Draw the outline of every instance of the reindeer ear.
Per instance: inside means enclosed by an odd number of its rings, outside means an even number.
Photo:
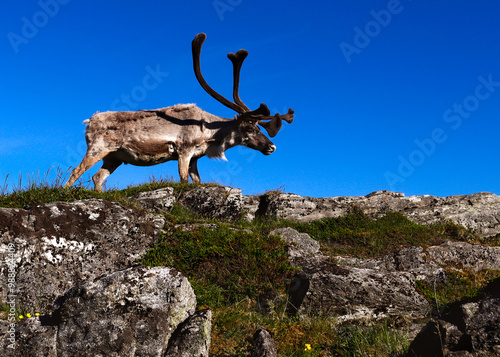
[[[258,121],[258,124],[264,128],[267,132],[270,137],[273,137],[277,135],[282,126],[282,121],[281,117],[278,112],[272,119],[268,122],[262,120]]]

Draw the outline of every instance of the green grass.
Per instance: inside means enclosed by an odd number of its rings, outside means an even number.
[[[331,218],[305,223],[260,218],[250,222],[237,222],[230,224],[205,219],[177,204],[165,215],[167,223],[155,246],[142,258],[142,263],[149,266],[172,266],[188,277],[198,298],[198,309],[209,308],[213,311],[211,356],[244,356],[250,351],[252,335],[262,326],[272,334],[281,356],[402,356],[409,343],[404,323],[398,324],[394,321],[381,321],[366,325],[339,325],[332,316],[290,317],[286,312],[287,302],[286,293],[290,279],[296,270],[288,263],[285,244],[276,236],[268,235],[274,229],[287,226],[308,234],[320,242],[322,251],[327,254],[377,258],[409,246],[428,246],[448,240],[480,241],[473,233],[451,223],[428,226],[416,225],[400,213],[390,213],[378,219],[370,218],[357,208],[345,217]],[[80,184],[68,189],[60,188],[65,179],[60,173],[52,183],[47,178],[48,174],[42,177],[38,176],[9,190],[6,183],[0,187],[0,207],[24,207],[33,204],[93,198],[105,199],[133,205],[127,198],[138,193],[173,186],[176,195],[199,186],[152,178],[149,183],[128,187],[122,190],[111,189],[99,194]],[[440,308],[455,301],[474,296],[490,281],[499,275],[497,271],[476,273],[450,271],[448,283],[436,287],[417,281],[417,288],[430,302]],[[180,228],[179,224],[188,224],[191,228]],[[199,225],[209,223],[210,227]]]
[[[177,182],[172,179],[150,177],[150,182],[138,185],[132,185],[124,189],[110,189],[103,192],[97,192],[90,189],[90,183],[84,184],[80,182],[69,188],[61,188],[66,180],[67,173],[57,170],[55,179],[50,179],[51,173],[50,169],[43,175],[38,174],[32,175],[28,175],[23,183],[23,176],[20,176],[17,183],[9,190],[8,175],[4,183],[0,188],[0,207],[13,208],[22,208],[30,205],[60,201],[69,202],[77,200],[95,198],[119,202],[126,204],[131,204],[127,198],[142,192],[150,191],[166,187],[173,187],[175,195],[179,195],[183,192],[202,186],[218,186],[214,183],[202,184],[198,184]]]
[[[458,301],[464,302],[472,299],[480,294],[487,285],[500,278],[500,271],[490,270],[485,270],[478,272],[474,272],[468,269],[463,268],[458,270],[447,268],[447,282],[436,284],[424,281],[416,281],[417,291],[427,299],[433,308],[433,313],[438,314],[447,306]]]
[[[392,253],[405,247],[414,246],[427,246],[442,243],[445,239],[465,241],[474,241],[479,239],[466,229],[450,222],[427,226],[416,224],[400,213],[389,213],[378,219],[374,219],[366,215],[359,209],[355,209],[353,212],[343,217],[327,218],[307,223],[290,222],[286,224],[301,232],[307,233],[312,237],[320,242],[324,252],[333,255],[350,255],[358,257],[370,258],[379,257]]]
[[[254,298],[261,294],[277,291],[282,293],[294,270],[288,262],[285,245],[277,236],[267,236],[257,233],[241,231],[232,229],[226,225],[220,224],[214,229],[200,227],[187,230],[180,228],[171,228],[169,232],[160,238],[154,249],[150,250],[142,260],[143,264],[150,266],[163,265],[173,266],[189,278],[198,297],[198,304],[213,307],[218,307],[230,305],[248,297]]]

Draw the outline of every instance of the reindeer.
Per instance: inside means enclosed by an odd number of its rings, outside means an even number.
[[[239,79],[241,67],[249,52],[242,49],[235,53],[229,53],[228,57],[233,65],[233,94],[234,102],[229,101],[210,87],[201,74],[200,63],[201,48],[206,38],[205,33],[199,33],[192,42],[193,65],[196,78],[205,91],[222,104],[238,113],[234,119],[227,119],[209,113],[192,104],[181,104],[153,110],[125,111],[116,112],[110,111],[95,114],[83,122],[87,124],[85,135],[88,149],[82,161],[72,172],[64,187],[70,187],[88,170],[99,161],[103,160],[103,166],[92,176],[95,191],[102,191],[103,181],[123,163],[141,166],[150,166],[177,159],[180,178],[182,182],[188,182],[190,176],[193,182],[200,183],[197,165],[198,158],[205,156],[226,160],[224,151],[238,145],[242,145],[269,155],[275,151],[276,147],[261,131],[258,125],[264,128],[270,137],[276,136],[282,125],[282,119],[291,124],[295,113],[291,108],[287,114],[271,116],[268,107],[263,102],[256,110],[250,110],[239,98]]]

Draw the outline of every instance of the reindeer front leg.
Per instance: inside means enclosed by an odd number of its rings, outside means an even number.
[[[189,180],[189,170],[190,162],[192,158],[192,153],[179,153],[178,166],[180,178],[181,182],[188,182]]]

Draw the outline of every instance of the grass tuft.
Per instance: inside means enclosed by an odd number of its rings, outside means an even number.
[[[466,229],[450,222],[426,226],[417,224],[411,221],[401,213],[388,213],[383,217],[376,219],[371,218],[358,209],[354,209],[352,213],[342,217],[332,218],[327,218],[307,223],[297,223],[291,222],[287,225],[301,232],[306,233],[320,242],[324,251],[332,255],[350,255],[365,258],[381,257],[395,252],[405,247],[414,246],[428,246],[442,243],[445,239],[467,241],[480,239]]]
[[[470,300],[479,295],[487,285],[500,278],[500,271],[492,270],[486,270],[475,272],[469,269],[451,269],[451,267],[447,267],[447,277],[446,282],[437,284],[425,281],[417,280],[416,285],[417,291],[427,299],[431,305],[435,313],[440,314],[445,307],[456,302],[462,302]]]
[[[13,208],[20,208],[32,205],[60,201],[69,202],[84,199],[97,198],[129,204],[128,197],[135,195],[141,192],[150,191],[166,187],[172,187],[174,190],[174,194],[179,195],[183,192],[201,186],[217,186],[213,183],[203,184],[199,184],[176,182],[172,179],[168,179],[151,177],[150,182],[138,185],[131,185],[124,189],[110,189],[100,193],[90,189],[90,183],[81,181],[69,188],[62,187],[70,170],[63,172],[58,168],[54,178],[51,179],[51,168],[44,174],[27,175],[26,181],[21,174],[18,182],[9,189],[8,178],[8,174],[4,183],[0,188],[0,207]]]
[[[227,306],[246,298],[256,299],[259,295],[274,291],[283,292],[294,270],[288,262],[285,244],[276,236],[266,236],[256,233],[232,229],[226,225],[220,224],[214,228],[198,227],[185,229],[181,227],[171,229],[161,237],[155,247],[147,253],[142,262],[147,266],[166,265],[172,266],[180,271],[190,279],[198,299],[198,304],[213,307]]]

